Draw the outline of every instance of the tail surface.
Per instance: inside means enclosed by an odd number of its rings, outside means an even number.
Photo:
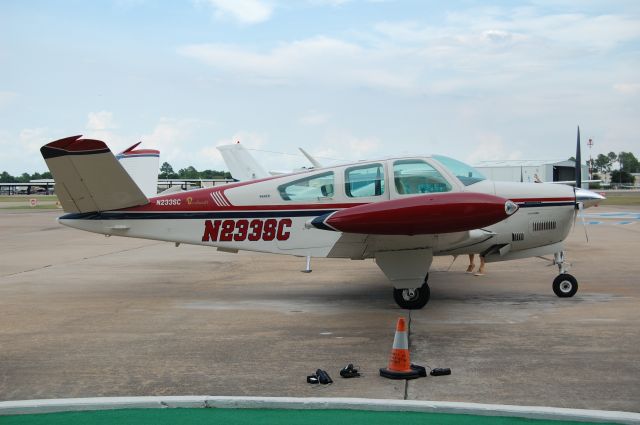
[[[118,161],[104,142],[91,139],[81,139],[82,136],[73,136],[49,143],[41,148],[41,153],[55,181],[55,191],[65,212],[88,212],[114,210],[147,204],[149,201],[127,172]]]
[[[246,181],[269,177],[270,175],[241,144],[237,143],[237,144],[217,146],[233,178],[240,181]]]
[[[158,195],[158,171],[160,167],[160,151],[153,149],[136,149],[141,142],[139,142],[116,155],[117,159],[134,181],[147,197],[153,197]]]

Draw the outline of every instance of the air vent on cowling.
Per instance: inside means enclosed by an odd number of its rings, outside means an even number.
[[[535,231],[544,231],[555,230],[557,226],[557,224],[555,220],[548,220],[544,221],[534,222],[532,224],[532,230]]]
[[[523,241],[524,239],[524,233],[522,232],[515,232],[517,233],[512,233],[512,241]]]

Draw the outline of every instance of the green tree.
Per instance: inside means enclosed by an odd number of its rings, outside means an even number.
[[[633,173],[640,172],[640,164],[638,160],[632,152],[622,152],[618,155],[618,159],[620,162],[623,170],[629,173]]]
[[[600,153],[594,161],[594,169],[599,172],[603,173],[607,173],[611,170],[612,162],[609,156]]]
[[[178,172],[179,177],[183,179],[199,179],[200,177],[199,173],[193,166],[189,166],[189,167],[182,169],[181,168]]]
[[[614,184],[618,183],[627,184],[631,183],[630,184],[634,183],[634,177],[629,173],[623,170],[622,171],[618,170],[613,170],[611,173],[611,183]]]
[[[30,181],[31,177],[28,173],[24,172],[21,176],[17,178],[18,182],[24,183],[28,183]]]
[[[159,179],[174,179],[180,177],[174,171],[172,167],[168,162],[164,162],[161,166],[160,169],[160,173],[158,176]]]
[[[3,183],[13,183],[17,182],[16,178],[5,171],[3,171],[0,175],[0,182]]]
[[[200,178],[207,179],[221,179],[230,178],[230,174],[227,172],[215,170],[205,170],[198,173],[200,174]]]

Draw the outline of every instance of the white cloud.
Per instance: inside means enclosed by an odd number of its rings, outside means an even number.
[[[216,18],[221,19],[226,17],[230,17],[242,24],[255,24],[269,20],[273,11],[273,6],[265,1],[255,0],[208,0],[208,3],[214,8]]]
[[[88,120],[86,125],[86,129],[89,130],[103,131],[112,129],[116,128],[113,120],[113,116],[112,112],[104,111],[98,112],[89,112],[88,116]]]
[[[93,138],[104,141],[115,154],[127,148],[137,142],[142,141],[141,148],[156,149],[160,151],[160,162],[168,162],[177,169],[191,165],[202,168],[211,168],[206,159],[201,154],[201,145],[208,142],[200,139],[202,130],[211,125],[211,122],[195,119],[186,118],[182,119],[163,117],[149,130],[134,135],[129,131],[125,132],[117,131],[108,125],[113,121],[112,113],[107,115],[101,115],[107,120],[93,119],[95,129],[88,129],[83,138]]]
[[[476,135],[473,139],[475,142],[475,148],[472,152],[468,154],[465,160],[470,163],[474,164],[480,161],[495,160],[508,160],[521,159],[523,154],[519,151],[514,149],[505,143],[501,135],[494,133],[485,132]]]
[[[18,94],[14,92],[8,91],[0,91],[0,108],[8,105],[13,102],[13,100],[17,98]]]
[[[353,0],[308,0],[308,3],[313,5],[324,6],[330,6],[334,7],[341,6],[345,4],[349,3]]]
[[[489,7],[469,10],[450,14],[444,28],[460,30],[475,33],[491,29],[492,30],[520,33],[540,41],[546,41],[550,43],[549,48],[567,47],[573,45],[577,48],[584,49],[610,49],[622,43],[638,38],[640,34],[640,20],[626,16],[614,15],[588,15],[577,13],[558,13],[542,14],[537,9],[528,7],[500,8]]]
[[[188,142],[199,122],[192,119],[183,119],[161,118],[159,122],[150,133],[145,134],[140,137],[146,147],[159,150],[162,162],[178,163],[192,165],[193,161],[197,156],[190,147]]]
[[[180,47],[178,53],[208,64],[220,78],[256,85],[296,86],[365,87],[397,91],[402,94],[420,95],[431,94],[468,94],[470,90],[509,94],[515,88],[522,91],[534,86],[531,82],[552,79],[561,86],[563,77],[574,81],[575,76],[567,74],[570,70],[590,77],[590,69],[576,69],[578,62],[588,60],[603,62],[607,53],[617,46],[640,38],[640,19],[614,15],[589,16],[578,14],[543,15],[531,8],[484,8],[449,14],[440,26],[426,25],[413,21],[383,22],[374,25],[373,31],[356,33],[352,40],[321,35],[282,43],[266,50],[255,50],[242,45],[218,44],[194,44]],[[554,93],[557,89],[548,84],[541,84]]]
[[[301,117],[299,121],[301,124],[309,126],[316,126],[328,123],[329,118],[327,115],[316,111],[310,111]]]
[[[255,84],[281,85],[318,84],[369,86],[396,89],[404,89],[410,86],[408,70],[391,66],[398,52],[389,52],[382,49],[368,49],[352,43],[328,37],[320,36],[283,44],[265,53],[256,53],[236,45],[214,44],[198,44],[186,46],[179,49],[181,54],[201,61],[226,74],[228,78],[240,78]]]
[[[24,129],[20,131],[19,137],[21,149],[24,149],[27,154],[34,155],[39,155],[39,149],[44,145],[49,142],[54,141],[49,139],[49,133],[48,129],[44,128],[35,128],[33,129]]]
[[[627,95],[634,95],[638,93],[640,93],[640,83],[617,83],[619,84],[614,84],[613,89],[617,92]]]
[[[25,172],[32,173],[36,171],[41,172],[46,171],[46,166],[40,154],[39,149],[45,144],[55,139],[49,135],[50,131],[46,128],[29,128],[20,130],[18,134],[13,134],[7,131],[0,130],[0,172],[5,171],[15,176],[20,175]]]
[[[216,146],[227,144],[231,144],[239,142],[247,148],[257,149],[262,147],[267,144],[268,137],[264,134],[259,133],[251,131],[239,130],[234,133],[231,137],[219,139],[216,143]]]
[[[382,145],[379,139],[372,137],[360,137],[352,134],[348,131],[344,130],[331,130],[324,135],[324,140],[320,147],[310,150],[311,155],[319,159],[323,164],[328,163],[327,159],[332,159],[339,162],[346,161],[353,161],[374,158],[379,151]]]

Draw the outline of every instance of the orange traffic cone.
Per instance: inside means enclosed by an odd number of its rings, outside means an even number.
[[[401,317],[398,320],[393,345],[388,367],[380,369],[380,375],[387,378],[394,379],[415,379],[420,377],[420,371],[411,367],[410,356],[408,345],[408,334],[405,319]]]

